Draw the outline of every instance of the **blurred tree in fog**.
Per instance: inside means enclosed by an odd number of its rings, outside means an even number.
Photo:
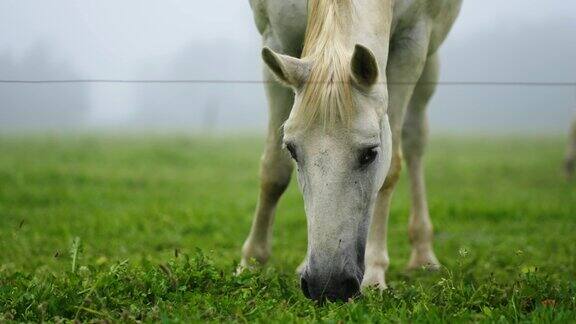
[[[516,82],[575,82],[576,62],[573,57],[576,53],[576,42],[572,41],[576,25],[576,21],[564,18],[536,25],[518,26],[512,24],[506,28],[483,31],[461,42],[449,42],[440,50],[443,69],[441,78],[445,81]],[[501,132],[560,133],[568,126],[575,105],[574,87],[564,86],[544,86],[534,87],[493,85],[495,86],[440,86],[430,108],[433,128],[455,130],[463,132],[474,132],[497,131]]]
[[[89,110],[89,95],[87,85],[77,84],[36,84],[0,83],[0,130],[19,129],[45,129],[78,128],[87,121]],[[0,53],[0,80],[43,80],[73,79],[79,77],[70,64],[56,60],[48,49],[48,44],[38,43],[27,51],[24,55],[17,57],[8,53]]]
[[[151,84],[139,86],[136,96],[135,112],[131,120],[135,125],[153,128],[174,128],[182,130],[199,130],[211,132],[217,129],[261,128],[265,123],[266,102],[264,98],[262,83],[222,83],[200,82],[181,84]],[[258,43],[249,46],[229,40],[206,40],[195,42],[184,48],[166,64],[159,64],[144,66],[140,79],[225,81],[238,80],[262,80]]]

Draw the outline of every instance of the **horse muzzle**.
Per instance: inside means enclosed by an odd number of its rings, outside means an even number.
[[[312,256],[308,261],[307,265],[301,276],[301,289],[306,297],[315,301],[322,302],[326,300],[335,301],[347,301],[359,295],[360,293],[360,286],[364,272],[364,266],[355,262],[342,262],[338,263],[330,262],[332,266],[323,266],[327,263],[317,263]]]

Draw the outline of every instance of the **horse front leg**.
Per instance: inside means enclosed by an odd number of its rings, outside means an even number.
[[[272,231],[276,207],[280,198],[289,184],[293,167],[292,161],[282,147],[282,125],[287,118],[293,104],[293,94],[291,90],[282,86],[276,82],[266,69],[265,73],[266,89],[269,105],[269,120],[268,131],[265,149],[261,160],[260,183],[260,191],[257,206],[250,233],[242,248],[242,256],[239,271],[249,267],[253,260],[260,264],[266,264],[271,252]]]
[[[369,231],[365,256],[365,272],[362,284],[362,289],[373,287],[381,289],[386,289],[387,287],[385,279],[385,275],[389,265],[389,259],[387,241],[387,234],[388,220],[390,212],[390,206],[393,193],[401,172],[402,160],[399,148],[393,150],[393,155],[390,170],[383,186],[380,190],[377,199],[374,213]]]
[[[432,224],[429,214],[424,173],[423,159],[428,133],[426,108],[434,93],[439,74],[439,66],[437,54],[429,58],[407,109],[403,127],[402,145],[410,179],[411,198],[412,202],[409,226],[409,237],[412,247],[411,257],[407,269],[418,269],[424,267],[430,269],[439,269],[439,263],[433,250],[433,231]]]
[[[365,256],[365,273],[361,287],[377,287],[381,289],[387,289],[385,274],[389,265],[389,258],[387,244],[387,227],[391,201],[393,193],[399,179],[402,165],[401,139],[404,114],[414,91],[416,82],[420,79],[426,60],[429,34],[429,26],[422,22],[404,34],[395,36],[400,40],[405,39],[414,40],[405,44],[400,41],[392,42],[387,69],[387,74],[389,97],[388,115],[392,134],[392,161],[389,172],[383,186],[380,191],[377,200],[369,231]]]

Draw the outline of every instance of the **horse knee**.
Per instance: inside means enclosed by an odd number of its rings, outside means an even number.
[[[289,183],[289,181],[276,180],[266,179],[262,179],[260,184],[261,192],[267,196],[271,197],[274,199],[279,198],[284,192],[287,188]]]
[[[271,155],[265,154],[262,159],[261,164],[260,187],[262,192],[271,197],[277,197],[281,196],[288,186],[289,184],[293,167],[292,163],[285,157],[279,155],[283,152],[279,152],[278,154]]]
[[[409,116],[412,114],[408,114],[402,129],[402,149],[407,162],[410,163],[419,157],[423,156],[427,140],[428,130],[424,116]]]
[[[403,151],[405,158],[406,162],[410,165],[417,161],[424,155],[425,146],[424,139],[416,134],[412,134],[403,137]]]
[[[433,227],[431,223],[427,217],[415,217],[413,216],[410,222],[408,231],[409,241],[413,244],[428,243],[431,241],[433,233]]]
[[[383,192],[388,192],[394,189],[396,185],[399,180],[402,167],[402,154],[394,154],[388,174],[380,191]]]

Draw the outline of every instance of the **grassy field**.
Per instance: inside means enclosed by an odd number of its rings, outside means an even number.
[[[404,268],[410,252],[407,237],[408,195],[405,175],[395,197],[389,235],[392,264],[387,278],[391,289],[382,294],[372,292],[351,303],[318,306],[303,297],[294,271],[306,252],[305,223],[301,198],[295,185],[291,185],[278,210],[273,256],[268,267],[256,273],[233,276],[241,245],[249,229],[258,189],[258,162],[263,140],[257,138],[241,137],[220,139],[177,137],[97,136],[69,137],[0,137],[0,321],[118,320],[127,321],[327,321],[403,321],[576,322],[576,184],[565,182],[560,171],[564,143],[561,139],[511,138],[435,138],[430,145],[427,168],[431,213],[436,228],[435,248],[444,268],[436,273],[405,273]]]

